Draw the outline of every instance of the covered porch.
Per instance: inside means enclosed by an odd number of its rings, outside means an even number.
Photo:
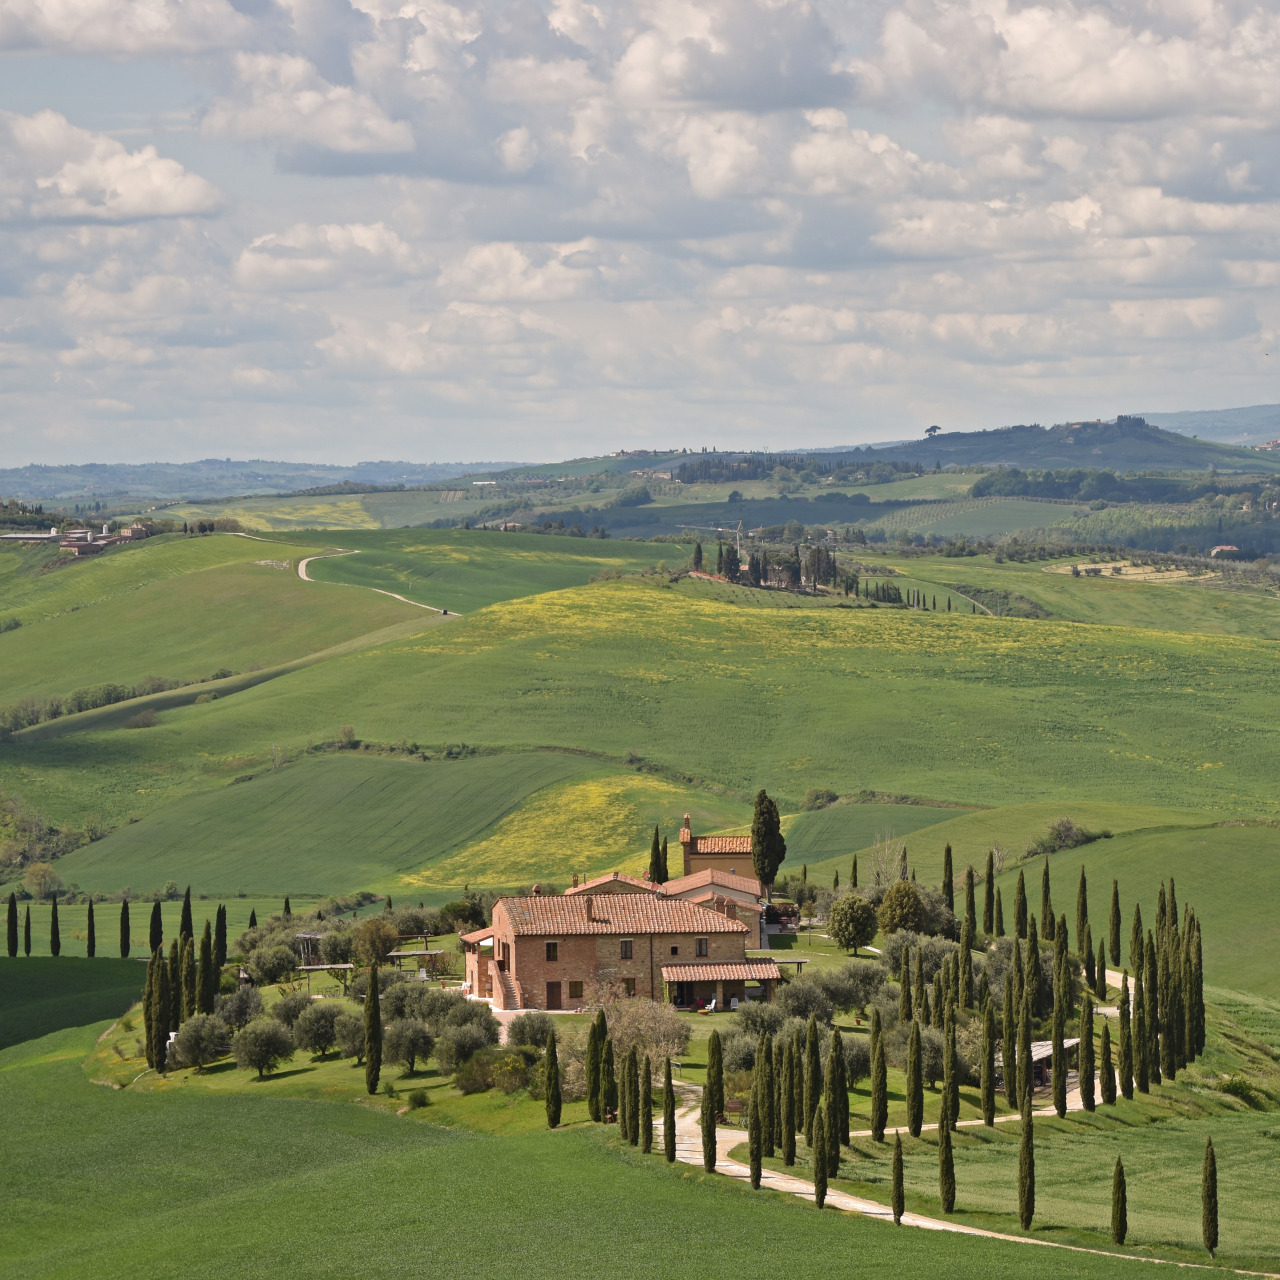
[[[664,964],[661,969],[665,1000],[681,1009],[702,1009],[710,1007],[713,1001],[716,1011],[728,1009],[750,998],[761,998],[770,1002],[781,976],[777,964],[769,959],[716,963]],[[759,995],[748,993],[748,983],[758,989]]]

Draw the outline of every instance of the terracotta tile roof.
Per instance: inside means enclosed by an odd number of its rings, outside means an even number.
[[[561,936],[579,934],[667,934],[749,933],[747,924],[682,900],[662,898],[652,893],[622,894],[608,892],[597,894],[504,898],[495,907],[495,918],[500,910],[506,914],[514,934],[529,936]],[[588,919],[588,902],[592,908]]]
[[[668,895],[681,894],[691,889],[714,885],[750,894],[754,897],[762,897],[763,890],[759,881],[752,877],[737,875],[716,869],[707,869],[666,882],[661,888],[661,892]]]
[[[663,982],[718,981],[749,980],[753,981],[780,980],[780,972],[774,961],[750,960],[741,962],[690,964],[665,964],[661,966]]]
[[[731,905],[734,909],[763,914],[763,908],[760,904],[724,897],[710,888],[702,892],[685,895],[681,900],[698,904],[707,903],[719,903]],[[713,906],[707,909],[715,909]]]
[[[577,886],[565,890],[565,896],[577,895],[594,889],[603,885],[619,883],[634,887],[637,891],[646,892],[658,892],[657,887],[652,882],[631,876],[624,873],[614,872],[594,879]]]
[[[751,836],[730,836],[710,837],[691,837],[692,852],[701,853],[744,854],[750,857],[751,851]]]
[[[465,943],[470,942],[478,942],[486,940],[492,937],[494,931],[491,926],[460,935],[460,941]]]

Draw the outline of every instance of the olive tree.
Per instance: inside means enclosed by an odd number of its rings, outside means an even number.
[[[310,1051],[322,1058],[332,1049],[337,1039],[336,1022],[341,1011],[336,1001],[322,1000],[310,1004],[299,1013],[293,1024],[294,1039],[299,1048]]]
[[[408,1074],[413,1074],[418,1059],[426,1060],[430,1056],[434,1043],[434,1039],[425,1024],[415,1019],[405,1018],[393,1021],[385,1028],[383,1040],[383,1052],[385,1060],[405,1065]]]
[[[168,1053],[168,1063],[179,1066],[194,1067],[201,1073],[204,1067],[226,1053],[229,1046],[229,1033],[226,1025],[215,1015],[196,1014],[191,1016],[182,1024]]]
[[[259,1080],[274,1071],[279,1064],[292,1058],[295,1050],[294,1040],[288,1028],[279,1020],[268,1017],[260,1017],[246,1024],[235,1036],[232,1043],[232,1054],[237,1065],[242,1068],[257,1071]]]

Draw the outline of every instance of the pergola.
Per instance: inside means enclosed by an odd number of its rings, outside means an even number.
[[[299,971],[306,973],[308,996],[311,997],[311,974],[318,971],[325,972],[336,972],[342,984],[344,997],[347,993],[348,985],[351,973],[356,969],[353,963],[342,963],[305,965],[299,966]]]

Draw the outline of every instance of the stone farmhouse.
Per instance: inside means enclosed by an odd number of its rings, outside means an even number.
[[[687,877],[698,872],[713,870],[727,873],[734,876],[754,877],[750,836],[726,837],[697,837],[692,834],[690,815],[685,813],[683,826],[678,836],[683,852],[683,876]]]
[[[606,988],[621,996],[639,996],[687,1008],[704,1007],[714,1000],[719,1010],[746,998],[748,983],[759,984],[763,997],[770,1000],[781,973],[775,960],[747,958],[747,946],[760,927],[739,918],[741,903],[712,890],[705,904],[665,893],[647,882],[614,874],[560,896],[540,894],[501,899],[495,904],[491,926],[462,935],[467,995],[492,1001],[495,1009],[574,1009]],[[709,883],[688,888],[694,894],[709,889]]]

